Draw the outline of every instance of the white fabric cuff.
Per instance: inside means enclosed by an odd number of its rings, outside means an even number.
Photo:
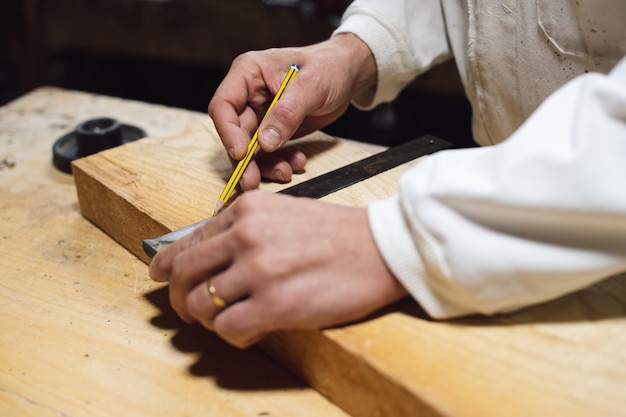
[[[439,297],[428,285],[428,274],[412,235],[410,226],[407,222],[401,206],[400,197],[397,195],[391,198],[371,203],[368,207],[368,212],[370,227],[379,251],[388,266],[394,275],[431,317],[441,319],[455,317],[471,313],[471,311],[456,306]]]
[[[376,91],[368,90],[353,99],[353,104],[363,110],[371,110],[381,103],[392,101],[397,95],[416,75],[414,71],[410,56],[401,48],[393,47],[398,45],[398,40],[391,30],[384,27],[376,17],[362,10],[358,15],[350,14],[346,15],[340,27],[334,32],[333,36],[340,33],[352,33],[365,42],[371,50],[376,62],[378,77]]]

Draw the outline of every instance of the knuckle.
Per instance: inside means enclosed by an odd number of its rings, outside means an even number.
[[[255,337],[249,335],[249,330],[245,329],[237,323],[227,319],[222,318],[222,315],[218,315],[213,324],[213,331],[233,346],[240,348],[245,348],[251,345],[249,341]]]
[[[254,231],[252,227],[248,226],[248,222],[240,222],[232,228],[232,234],[235,241],[238,242],[238,246],[242,248],[248,248],[257,246],[259,240],[258,236]]]
[[[232,207],[236,215],[239,222],[247,220],[249,217],[253,216],[256,212],[255,208],[258,206],[259,202],[262,197],[262,193],[255,191],[250,191],[245,193],[244,193],[238,198],[236,204]]]
[[[173,256],[171,262],[170,285],[176,288],[180,287],[182,283],[183,272],[185,271],[186,262],[184,259],[185,256],[184,252],[179,252]]]
[[[240,54],[232,61],[231,68],[235,68],[241,66],[247,66],[251,63],[254,63],[257,59],[258,54],[259,56],[259,51],[247,51]]]
[[[170,304],[172,308],[177,314],[180,318],[187,322],[191,322],[191,317],[188,315],[185,303],[184,303],[183,299],[174,292],[170,291]]]
[[[254,275],[257,280],[262,282],[265,281],[270,277],[274,275],[275,267],[275,263],[261,252],[257,252],[257,253],[249,257],[247,261],[247,265],[249,269]]]
[[[299,119],[296,106],[290,101],[288,97],[285,97],[284,99],[278,102],[272,110],[273,114],[272,116],[277,123],[283,126],[288,126],[294,122],[294,121]]]
[[[186,296],[186,308],[189,315],[197,319],[202,319],[206,312],[206,300],[201,298],[197,296],[197,292],[192,292]]]

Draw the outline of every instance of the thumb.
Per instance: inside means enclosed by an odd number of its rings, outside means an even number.
[[[264,152],[272,152],[276,150],[286,143],[294,134],[310,111],[305,103],[295,98],[302,95],[298,90],[300,85],[294,81],[289,89],[285,90],[281,97],[264,118],[259,127],[258,136],[259,145]]]
[[[284,145],[294,134],[310,111],[310,104],[296,98],[299,97],[307,97],[306,91],[301,91],[307,89],[307,83],[303,83],[299,82],[300,77],[294,78],[300,71],[298,67],[293,73],[294,66],[290,71],[287,75],[291,80],[289,88],[281,86],[277,94],[280,94],[276,102],[272,105],[259,126],[259,133],[258,140],[262,150],[266,152],[272,152]],[[287,82],[287,77],[283,82]]]
[[[258,138],[261,149],[266,152],[272,152],[276,150],[281,147],[284,142],[283,137],[291,137],[281,133],[280,131],[273,127],[264,127],[259,133]]]

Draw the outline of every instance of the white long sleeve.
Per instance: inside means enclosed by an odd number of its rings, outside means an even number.
[[[370,109],[382,102],[393,100],[404,86],[417,76],[453,55],[472,108],[472,124],[474,140],[481,145],[495,144],[508,139],[548,96],[571,79],[588,72],[608,73],[626,53],[626,31],[622,30],[626,15],[626,3],[622,0],[579,0],[575,2],[556,2],[552,0],[516,0],[503,3],[499,0],[355,0],[345,12],[341,25],[335,33],[352,32],[367,43],[376,61],[378,76],[375,90],[365,92],[353,101],[359,108]]]
[[[393,100],[402,89],[416,77],[437,64],[450,58],[451,53],[447,40],[446,30],[440,0],[357,0],[350,5],[342,17],[342,23],[335,33],[350,32],[362,39],[370,48],[375,58],[378,74],[378,81],[376,91],[367,92],[353,101],[363,109],[370,109],[381,103]]]
[[[608,75],[588,74],[571,81],[546,100],[530,118],[505,142],[494,146],[441,152],[425,159],[404,175],[396,197],[369,205],[370,223],[379,249],[394,274],[429,313],[436,318],[446,318],[473,313],[490,314],[509,311],[558,297],[626,270],[626,107],[626,58]]]

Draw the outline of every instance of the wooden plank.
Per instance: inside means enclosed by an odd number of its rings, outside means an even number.
[[[218,145],[205,137],[213,126],[199,123],[171,136],[144,139],[73,162],[73,170],[81,213],[146,263],[150,261],[141,248],[141,242],[144,238],[158,236],[209,216],[212,192],[219,187],[219,171],[226,172],[229,165],[227,160],[219,160],[216,164],[209,160],[211,152],[216,153]],[[178,137],[186,138],[182,144]],[[189,195],[195,196],[189,201]]]
[[[73,176],[54,170],[51,152],[54,141],[85,119],[105,115],[140,126],[155,135],[167,135],[208,116],[203,114],[90,94],[45,87],[0,108],[0,161],[12,161],[0,166],[0,413],[4,417],[43,416],[101,417],[118,416],[207,416],[260,417],[264,416],[345,417],[345,413],[258,349],[241,350],[232,348],[198,326],[189,326],[180,321],[169,307],[166,287],[149,280],[148,267],[79,214]]]
[[[171,136],[147,138],[75,161],[73,167],[81,213],[142,260],[149,262],[141,247],[141,240],[150,237],[155,237],[211,216],[213,209],[221,191],[232,170],[220,143],[213,125],[209,121],[194,124]],[[297,175],[290,184],[264,183],[262,189],[274,191],[287,187],[369,155],[352,144],[338,140],[319,132],[293,142],[288,146],[297,146],[307,153],[310,160],[305,173]],[[373,179],[350,187],[324,199],[328,201],[361,206],[374,199],[389,196],[403,169],[399,167]]]
[[[276,332],[261,343],[262,348],[300,375],[328,398],[355,416],[525,416],[548,415],[586,416],[592,415],[623,416],[626,405],[626,276],[619,276],[570,296],[513,314],[491,318],[477,317],[441,322],[430,321],[412,301],[405,301],[368,320],[345,327],[320,331]],[[106,193],[122,200],[126,215],[141,224],[125,224],[122,234],[134,236],[129,249],[136,253],[141,239],[202,219],[208,215],[230,171],[211,124],[204,123],[167,138],[148,138],[141,144],[111,150],[75,162],[76,183],[83,214],[105,229],[107,223],[119,228],[119,217],[104,224],[102,216],[113,217],[114,210],[104,210],[86,199],[102,201]],[[298,145],[312,156],[307,172],[296,178],[297,182],[360,158],[364,153],[351,145],[317,133]],[[361,205],[394,192],[394,186],[404,167],[328,196],[327,200],[346,205]],[[276,190],[285,185],[263,184],[265,189]],[[140,229],[149,223],[159,224],[158,229]],[[89,190],[98,183],[104,187],[96,193]]]

